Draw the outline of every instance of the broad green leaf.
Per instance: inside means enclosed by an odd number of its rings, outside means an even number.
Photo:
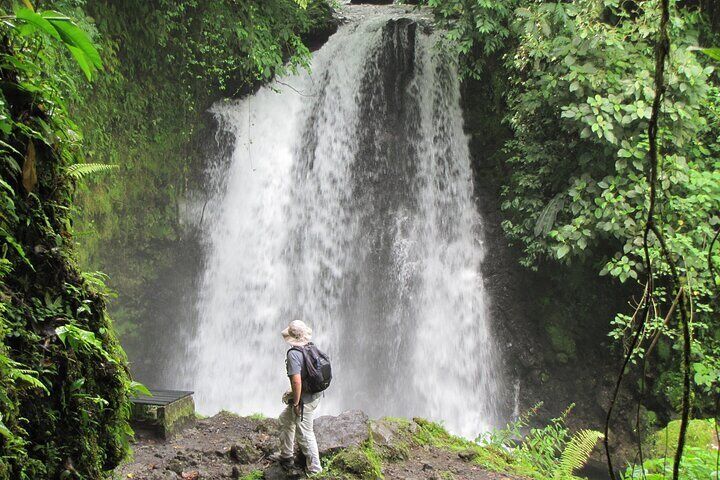
[[[85,75],[88,80],[92,80],[92,76],[93,68],[89,62],[90,62],[85,53],[81,49],[68,45],[67,47]]]
[[[66,345],[66,341],[68,334],[68,330],[67,326],[61,326],[56,329],[56,334],[60,340],[64,345]]]
[[[68,20],[58,20],[52,19],[50,21],[57,30],[62,40],[66,45],[74,47],[80,50],[86,55],[89,62],[94,68],[102,68],[102,62],[99,54],[86,32],[79,28]],[[76,58],[78,57],[74,54]]]
[[[13,433],[11,432],[3,422],[1,416],[0,418],[0,435],[4,436],[6,438],[10,439],[14,437]]]
[[[18,8],[15,12],[16,17],[36,27],[47,34],[58,40],[61,40],[60,35],[54,26],[49,21],[39,14],[27,8]]]
[[[692,47],[689,49],[695,51],[699,51],[702,53],[715,60],[716,60],[720,61],[720,48],[714,47],[716,48],[708,48]]]
[[[129,389],[132,395],[141,395],[152,396],[152,394],[146,386],[139,382],[131,381],[130,384]]]

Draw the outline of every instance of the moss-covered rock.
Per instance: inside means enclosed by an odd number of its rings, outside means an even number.
[[[561,363],[566,363],[576,357],[576,346],[573,337],[569,331],[562,326],[554,324],[547,324],[545,328],[556,356],[557,361]]]
[[[689,422],[686,436],[685,447],[691,447],[705,449],[712,451],[718,447],[718,439],[715,432],[714,420],[710,419],[696,419]],[[660,457],[667,456],[671,456],[677,448],[680,424],[680,420],[673,420],[666,427],[656,432],[651,438],[651,450],[650,455]]]
[[[347,473],[364,480],[373,480],[383,478],[381,461],[379,455],[373,448],[372,443],[367,443],[359,447],[353,447],[340,451],[331,461],[328,474],[332,475],[340,473]]]

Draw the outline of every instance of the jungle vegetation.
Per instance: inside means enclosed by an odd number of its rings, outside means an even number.
[[[321,0],[181,1],[100,0],[0,1],[0,237],[0,478],[102,478],[128,454],[128,394],[143,387],[131,381],[126,360],[107,312],[110,284],[121,296],[113,311],[121,334],[132,335],[138,318],[150,309],[144,289],[170,261],[172,248],[183,239],[178,206],[202,167],[203,113],[215,99],[245,95],[280,72],[307,67],[311,32],[330,28],[331,5]],[[625,287],[628,302],[609,328],[617,353],[629,363],[620,373],[640,382],[641,397],[679,421],[662,431],[678,439],[661,450],[655,432],[648,436],[645,461],[627,467],[626,477],[717,478],[716,457],[703,442],[689,445],[676,461],[675,450],[694,428],[714,428],[712,420],[690,428],[684,418],[713,419],[720,415],[720,335],[718,307],[720,248],[720,78],[720,6],[711,0],[580,0],[556,2],[529,0],[424,0],[445,32],[444,47],[455,53],[464,77],[501,85],[500,97],[507,134],[501,153],[509,174],[503,182],[503,229],[530,270],[550,261],[563,265],[580,265]],[[528,453],[528,462],[553,472],[543,459]],[[111,277],[84,271],[104,265]],[[559,460],[560,451],[546,457]]]
[[[532,269],[548,258],[564,264],[583,263],[627,286],[629,294],[627,309],[616,313],[611,334],[630,367],[620,369],[619,378],[634,368],[639,373],[641,395],[653,397],[683,417],[678,433],[680,447],[669,471],[648,473],[678,476],[688,416],[717,417],[720,390],[717,263],[720,259],[717,240],[720,229],[720,180],[718,110],[718,6],[712,2],[652,1],[498,2],[428,1],[447,27],[447,46],[455,51],[468,77],[488,78],[487,64],[502,69],[501,77],[509,79],[503,93],[506,124],[512,133],[503,146],[510,172],[503,188],[504,229],[509,239],[525,252],[520,262]],[[644,384],[648,372],[653,372],[653,381]],[[705,471],[717,476],[717,466]]]

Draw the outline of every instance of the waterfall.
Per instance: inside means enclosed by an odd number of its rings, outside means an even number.
[[[284,374],[285,346],[279,332],[292,319],[302,319],[314,328],[314,342],[332,356],[335,378],[320,407],[325,414],[358,407],[371,415],[421,416],[444,422],[451,431],[472,437],[497,422],[500,390],[495,367],[500,364],[493,342],[480,266],[483,255],[481,224],[474,200],[468,141],[463,129],[459,82],[455,67],[435,46],[438,38],[414,16],[381,15],[344,25],[313,58],[311,70],[282,78],[246,99],[218,104],[213,110],[223,131],[235,140],[231,156],[212,166],[213,194],[206,207],[204,232],[206,257],[197,306],[197,326],[189,336],[183,378],[195,392],[200,412],[210,414],[224,408],[244,414],[260,412],[275,416],[282,408],[280,397],[289,384]]]

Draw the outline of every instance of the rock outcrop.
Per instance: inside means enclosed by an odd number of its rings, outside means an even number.
[[[368,425],[369,419],[367,415],[363,412],[358,410],[352,410],[343,413],[337,416],[326,416],[318,417],[314,423],[314,428],[321,456],[327,456],[350,447],[358,447],[364,442],[368,440],[370,433]]]

